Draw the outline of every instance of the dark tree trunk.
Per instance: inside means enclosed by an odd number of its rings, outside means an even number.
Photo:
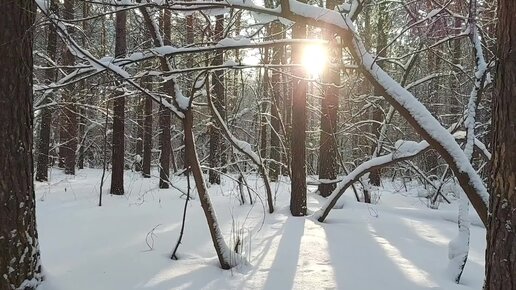
[[[153,113],[153,99],[149,96],[144,96],[143,120],[143,151],[142,170],[142,174],[144,178],[151,178],[151,170],[152,148],[152,135]],[[152,90],[152,76],[143,76],[142,79],[142,86],[145,90],[150,91]],[[149,27],[149,23],[146,23],[146,33],[148,38],[152,38],[153,35]],[[151,44],[148,44],[146,48],[150,48]]]
[[[32,31],[36,13],[35,2],[31,0],[2,1],[0,12],[0,26],[2,30],[0,34],[0,137],[0,200],[1,208],[0,219],[0,290],[19,289],[29,290],[36,289],[42,278],[36,226],[34,186],[33,181],[32,138],[32,76],[33,70],[32,47]]]
[[[111,185],[110,194],[123,195],[124,193],[124,166],[125,162],[124,157],[124,136],[125,104],[125,98],[122,91],[117,92],[113,103],[113,129],[112,152],[112,166]],[[116,12],[116,32],[115,53],[116,57],[121,57],[125,56],[127,50],[126,31],[126,11],[121,11]]]
[[[141,100],[140,98],[138,101],[137,108],[138,106],[137,113],[137,138],[135,146],[135,156],[136,154],[135,163],[135,171],[139,172],[142,171],[142,167],[141,158],[143,154],[144,127],[144,120],[145,102],[146,96],[143,96]]]
[[[281,162],[280,133],[280,116],[279,112],[281,96],[281,79],[280,81],[281,74],[276,70],[272,71],[271,82],[272,87],[271,91],[272,95],[271,108],[271,128],[272,126],[270,141],[270,157],[273,161],[270,165],[270,177],[271,181],[277,181],[280,173],[280,167],[278,162]],[[274,46],[273,49],[272,63],[276,65],[280,64],[282,57],[282,48],[278,46]],[[278,23],[272,23],[272,33],[276,40],[281,37],[281,25]]]
[[[217,70],[212,73],[212,82],[214,89],[213,91],[215,96],[214,104],[224,120],[226,115],[225,102],[224,81],[223,70]],[[220,167],[223,152],[221,144],[222,142],[221,133],[217,130],[211,127],[210,134],[210,167],[215,168]],[[214,33],[215,40],[217,41],[223,38],[224,22],[224,16],[221,15],[216,16],[216,21]],[[218,171],[219,169],[209,171],[209,182],[212,184],[220,184],[220,175]],[[214,66],[223,64],[223,51],[217,51],[212,64]],[[214,121],[213,116],[212,119]]]
[[[284,74],[281,77],[283,84],[282,89],[283,95],[282,104],[283,108],[282,109],[284,118],[283,119],[285,129],[284,136],[284,143],[289,145],[284,147],[286,152],[282,156],[283,163],[286,164],[286,167],[282,167],[282,176],[290,176],[291,172],[290,171],[291,164],[290,162],[291,158],[290,145],[292,117],[292,87],[293,81],[291,77]],[[282,55],[281,64],[288,64],[287,55],[285,48],[282,48]],[[282,39],[286,39],[286,31],[284,30],[282,34]],[[287,70],[288,74],[292,72],[292,70]]]
[[[387,35],[388,29],[386,26],[387,24],[387,16],[386,5],[383,3],[378,6],[379,13],[377,25],[377,34],[378,32],[376,47],[377,54],[379,58],[384,58],[387,54],[388,34]],[[373,120],[374,122],[371,127],[371,132],[375,137],[378,143],[380,137],[380,124],[384,119],[384,117],[381,108],[377,107],[373,107]],[[371,171],[369,177],[369,183],[375,186],[379,186],[381,178],[379,169]],[[371,152],[374,154],[375,150],[378,156],[381,150],[376,148],[381,148],[382,144],[373,144]],[[375,88],[374,95],[377,96],[381,95],[381,91]],[[377,106],[381,106],[381,101]],[[380,67],[384,67],[381,64]]]
[[[170,111],[163,106],[160,106],[159,120],[160,130],[160,152],[161,150],[160,159],[160,173],[159,188],[165,189],[169,187],[171,146],[171,135],[170,131],[171,123],[171,118]],[[170,45],[170,40],[171,26],[170,19],[171,15],[169,10],[165,10],[163,14],[163,23],[164,39],[165,45]],[[173,93],[175,84],[172,80],[169,80],[164,84],[164,88],[167,93]],[[166,64],[167,70],[169,69],[168,63]]]
[[[143,142],[144,140],[143,149],[143,160],[142,173],[144,178],[150,178],[151,163],[152,153],[152,124],[153,120],[152,111],[152,101],[151,97],[147,96],[144,101],[145,102],[144,115],[144,125]],[[150,85],[150,76],[144,79],[145,83]]]
[[[38,149],[36,177],[35,176],[36,181],[48,181],[48,175],[49,153],[50,136],[52,113],[49,107],[45,106],[41,112],[41,126],[38,141]],[[54,61],[56,60],[57,43],[57,32],[55,26],[51,25],[50,24],[47,45],[47,54],[50,59]],[[45,80],[47,84],[56,80],[56,70],[52,69],[48,69],[45,73]],[[50,11],[56,15],[58,14],[58,7],[55,0],[51,0],[50,3]],[[44,103],[46,105],[50,103],[51,99],[47,97]]]
[[[323,83],[332,84],[323,88],[324,93],[321,105],[321,109],[319,157],[319,179],[328,179],[332,180],[336,178],[338,168],[337,161],[337,152],[336,135],[339,100],[339,91],[337,87],[340,85],[340,65],[332,66],[333,63],[340,64],[341,55],[340,48],[333,48],[328,54],[331,60],[327,62],[323,75]],[[318,188],[320,195],[326,197],[330,195],[335,188],[336,183],[327,184],[321,183]],[[330,42],[334,39],[332,31],[324,30],[324,38]],[[335,6],[336,2],[331,0],[326,2],[326,8],[333,10]]]
[[[170,130],[171,120],[170,111],[166,108],[164,106],[160,106],[159,118],[160,130],[160,148],[161,152],[160,157],[160,173],[159,188],[169,188],[170,163],[171,145],[171,137]],[[170,84],[164,84],[166,86],[170,86]],[[168,83],[171,81],[166,81]]]
[[[79,145],[78,166],[77,164],[78,169],[84,169],[85,149],[84,142],[86,138],[85,133],[86,135],[86,119],[85,115],[87,111],[81,106],[80,112],[79,123],[79,131],[80,141]],[[91,32],[88,25],[88,21],[83,21],[82,26],[83,31],[82,40],[82,46],[85,47],[87,46],[87,35],[90,35]],[[82,5],[83,10],[82,11],[82,17],[86,19],[89,15],[89,2],[83,2]],[[82,80],[80,83],[81,92],[85,93],[85,97],[87,97],[86,86],[86,81]],[[81,103],[85,102],[82,98]]]
[[[75,175],[76,155],[77,146],[78,142],[77,137],[77,118],[75,100],[73,96],[73,85],[69,85],[63,92],[63,98],[65,102],[60,118],[61,118],[60,143],[59,153],[62,164],[64,167],[65,174],[70,175]],[[74,0],[65,0],[64,2],[63,19],[70,20],[74,18]],[[63,66],[73,67],[74,63],[74,56],[70,50],[66,49],[63,56]],[[68,27],[68,32],[71,33],[72,29]],[[69,68],[68,71],[69,74],[73,69]]]
[[[296,66],[293,70],[293,75],[301,78],[293,78],[292,109],[291,149],[291,188],[290,211],[293,216],[302,216],[306,215],[306,166],[305,162],[306,156],[305,148],[306,134],[306,124],[307,82],[303,79],[306,74],[304,68]],[[303,24],[294,24],[292,34],[294,39],[301,39],[306,37],[306,26]],[[302,46],[294,46],[292,52],[292,62],[295,64],[301,64],[302,52]]]
[[[263,68],[262,85],[262,90],[260,108],[259,123],[260,121],[260,156],[265,159],[267,158],[267,149],[268,131],[267,116],[268,112],[269,92],[269,72],[267,68]],[[269,64],[269,48],[264,48],[262,53],[263,59],[263,64],[265,65]],[[267,30],[267,34],[270,34],[268,28]]]
[[[516,151],[514,147],[516,143],[516,39],[516,31],[516,2],[512,0],[499,0],[498,5],[498,56],[499,60],[497,70],[496,89],[493,99],[492,119],[493,123],[493,137],[492,141],[493,155],[491,167],[491,188],[487,237],[486,266],[486,273],[485,290],[516,290]]]
[[[160,175],[159,188],[169,188],[169,171],[171,147],[170,132],[170,111],[162,106],[160,106],[159,122],[160,130],[160,148],[161,152],[160,159]],[[153,21],[145,8],[139,8],[144,18],[145,23],[155,46],[161,46],[158,34],[160,32],[155,30],[155,25],[153,25]],[[165,44],[170,43],[170,13],[166,10],[164,14],[163,21],[165,39]],[[175,100],[175,83],[173,79],[170,79],[164,83],[163,89],[170,98]],[[172,70],[165,57],[159,57],[160,63],[162,71],[167,71]],[[150,113],[152,106],[150,103],[148,108]],[[150,172],[150,156],[148,162],[149,170]],[[150,155],[150,149],[148,153]]]

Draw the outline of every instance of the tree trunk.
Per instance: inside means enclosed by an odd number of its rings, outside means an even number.
[[[143,177],[148,178],[151,176],[150,172],[151,168],[152,148],[152,124],[153,120],[152,111],[152,101],[151,97],[147,96],[145,97],[144,120],[144,129],[143,138],[144,142],[143,146],[143,162],[142,171]],[[147,87],[145,87],[147,90],[150,85],[150,77],[146,77],[144,81]]]
[[[164,106],[160,106],[159,118],[160,130],[160,148],[161,152],[160,157],[160,168],[159,172],[160,176],[159,184],[159,188],[169,188],[170,166],[171,142],[171,136],[170,132],[171,120],[170,111],[166,108]],[[166,88],[172,84],[165,84]],[[168,80],[167,83],[171,83]]]
[[[136,133],[137,137],[135,147],[135,168],[134,170],[138,172],[142,171],[142,167],[141,158],[143,154],[143,150],[144,128],[144,122],[145,102],[146,96],[142,96],[142,99],[138,99],[137,104],[137,126]]]
[[[324,95],[322,99],[321,108],[320,133],[319,156],[319,179],[328,179],[332,180],[336,178],[338,169],[337,160],[337,152],[336,135],[339,100],[339,91],[337,87],[340,85],[340,63],[341,55],[340,48],[327,48],[330,50],[328,55],[331,59],[326,64],[323,74],[323,78],[322,82],[328,85],[323,88]],[[325,197],[330,195],[335,188],[336,183],[327,184],[323,183],[318,186],[319,194]],[[324,38],[332,43],[333,37],[333,33],[328,30],[324,30]],[[326,8],[333,10],[336,4],[334,0],[326,1]],[[333,63],[337,64],[332,67]]]
[[[306,80],[302,79],[306,74],[304,68],[298,66],[293,69],[293,75],[300,78],[293,78],[292,111],[291,148],[291,188],[290,211],[293,216],[302,216],[306,215],[306,166],[305,162],[306,156],[305,148],[306,134],[306,122],[307,84]],[[293,27],[292,35],[294,39],[302,39],[306,37],[306,25],[296,23]],[[302,59],[302,46],[294,46],[292,50],[292,62],[295,64],[300,64]]]
[[[48,181],[48,175],[49,153],[50,136],[52,113],[49,107],[46,106],[42,108],[41,115],[41,126],[38,141],[38,151],[36,177],[35,176],[36,181]],[[47,54],[50,59],[54,61],[56,60],[57,44],[57,32],[54,25],[50,25],[47,44]],[[56,77],[56,70],[52,69],[45,70],[45,80],[47,84],[55,81]],[[53,14],[58,15],[58,7],[55,0],[50,0],[50,10]],[[43,104],[49,104],[52,99],[47,98]]]
[[[487,235],[486,272],[485,290],[516,290],[516,151],[514,147],[516,143],[516,38],[516,16],[516,2],[512,0],[499,0],[498,5],[498,56],[499,60],[497,69],[496,90],[493,96],[492,120],[493,124],[493,137],[492,141],[493,155],[491,167],[491,190],[489,208],[489,218]]]
[[[123,195],[124,193],[124,163],[125,165],[124,156],[124,131],[125,109],[125,99],[122,88],[120,88],[121,91],[117,92],[113,104],[113,115],[112,166],[111,185],[110,194]],[[115,54],[116,57],[121,57],[125,56],[127,50],[126,31],[126,11],[122,10],[116,12],[116,31]]]
[[[144,178],[151,178],[151,170],[152,148],[152,135],[153,113],[152,111],[153,107],[153,99],[149,96],[144,96],[144,109],[143,116],[144,120],[143,127],[143,151],[142,170],[142,174]],[[147,75],[147,76],[142,77],[142,86],[145,90],[150,91],[152,90],[152,77]],[[146,23],[146,34],[148,38],[152,38],[152,33],[149,27],[149,23]],[[145,48],[150,48],[151,45],[147,45],[149,46]]]
[[[212,73],[212,82],[214,89],[215,100],[214,98],[215,106],[224,120],[226,115],[225,102],[224,81],[223,70],[217,70]],[[222,140],[220,132],[214,128],[211,128],[210,133],[210,167],[216,168],[221,166],[221,156],[223,153],[221,144]],[[223,38],[223,34],[224,16],[219,14],[216,18],[215,31],[214,29],[215,42]],[[209,182],[212,184],[220,184],[220,175],[217,168],[217,170],[209,170]],[[217,51],[212,64],[213,66],[222,65],[223,63],[223,51]],[[214,120],[213,116],[211,120]]]
[[[0,290],[19,289],[30,290],[35,289],[42,280],[35,212],[35,203],[33,175],[32,143],[33,139],[32,123],[33,119],[32,108],[32,80],[33,74],[32,39],[33,26],[36,13],[35,2],[31,0],[3,1],[0,11],[0,26],[3,30],[0,34],[0,97],[0,163],[0,203],[2,207],[0,214]]]
[[[171,118],[170,111],[163,106],[160,106],[159,120],[160,128],[160,171],[159,169],[160,174],[159,187],[163,189],[169,188],[170,172],[171,139],[170,126],[171,128]],[[163,15],[163,19],[164,45],[170,45],[171,24],[170,19],[171,15],[169,10],[165,9]],[[171,80],[167,80],[163,87],[167,93],[174,92],[175,83]],[[169,69],[168,63],[166,66]]]
[[[271,181],[277,181],[280,173],[280,169],[279,162],[281,162],[280,135],[281,130],[280,125],[280,116],[279,112],[281,96],[281,73],[273,69],[271,79],[272,88],[271,91],[272,95],[271,108],[271,123],[270,152],[270,157],[273,161],[270,165],[270,177]],[[272,63],[278,66],[281,62],[283,49],[277,45],[273,47]],[[278,23],[272,23],[272,33],[275,39],[280,39],[282,26]]]
[[[84,169],[85,149],[84,143],[86,138],[86,123],[87,119],[85,116],[87,112],[82,105],[80,109],[79,124],[79,131],[78,136],[80,136],[79,150],[78,159],[78,163],[77,165],[78,169]],[[91,31],[89,28],[87,21],[83,21],[82,26],[83,33],[82,38],[82,46],[86,48],[87,46],[87,36],[90,35]],[[82,2],[82,17],[86,19],[89,15],[89,2]],[[80,85],[81,91],[84,95],[81,100],[81,104],[85,102],[84,97],[88,98],[88,94],[85,89],[86,87],[86,80],[81,80]]]
[[[168,188],[170,157],[171,150],[170,129],[170,111],[164,107],[160,105],[160,116],[159,121],[160,125],[160,148],[161,152],[160,159],[160,175],[159,188]],[[142,14],[148,31],[153,41],[154,46],[158,47],[163,45],[166,43],[170,44],[170,15],[168,11],[164,17],[163,16],[164,24],[165,43],[160,42],[159,32],[154,28],[156,27],[146,8],[139,8]],[[163,89],[165,92],[172,100],[175,99],[175,82],[173,77],[165,82]],[[170,71],[172,68],[165,57],[159,57],[162,72],[163,71]],[[149,116],[152,109],[152,105],[150,102],[147,107],[149,110],[147,116]],[[149,149],[148,167],[150,175],[150,151]],[[149,117],[149,122],[152,123],[152,121]]]
[[[78,128],[75,100],[72,93],[74,85],[68,85],[63,92],[63,99],[65,103],[60,117],[61,119],[60,142],[59,155],[66,175],[75,175],[76,155],[76,151],[78,142],[77,137],[77,126]],[[65,0],[64,2],[63,19],[68,20],[72,20],[74,17],[74,0]],[[63,56],[63,66],[73,67],[75,61],[74,56],[70,50],[66,49]],[[73,72],[72,68],[67,69],[68,73]],[[68,32],[71,33],[72,29],[68,27]]]
[[[388,28],[386,27],[387,23],[387,17],[388,17],[385,3],[381,3],[378,8],[377,36],[376,51],[379,58],[385,58],[387,54],[388,34],[387,35]],[[371,128],[371,135],[372,133],[377,141],[377,143],[380,138],[380,123],[384,120],[383,115],[381,108],[377,107],[373,107],[373,121]],[[375,186],[379,186],[381,181],[380,170],[373,170],[369,175],[369,183]],[[377,148],[381,149],[381,144],[373,144],[371,148],[371,153],[375,158],[374,154],[375,150],[378,156],[381,152]],[[375,97],[381,95],[381,91],[375,88],[374,93]],[[381,102],[376,106],[381,106]]]

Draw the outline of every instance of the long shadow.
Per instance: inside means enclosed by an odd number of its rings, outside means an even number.
[[[391,259],[387,257],[386,252],[370,232],[367,227],[367,224],[361,221],[353,220],[343,224],[336,223],[328,224],[321,224],[326,232],[328,243],[329,254],[335,275],[337,289],[369,290],[374,289],[408,289],[412,290],[421,289],[427,289],[411,281]]]
[[[272,245],[276,237],[281,236],[284,230],[285,224],[281,223],[277,223],[282,226],[276,228],[272,227],[270,228],[274,230],[273,232],[266,237],[260,239],[259,243],[252,245],[255,250],[259,250],[259,253],[255,256],[254,256],[250,262],[254,265],[247,273],[246,277],[242,280],[238,289],[250,288],[247,285],[248,281],[253,279],[255,275],[258,271],[262,271],[260,267],[267,256],[272,249]],[[273,226],[275,224],[270,224],[270,226]]]
[[[303,217],[298,218],[294,217],[289,217],[285,223],[282,237],[277,249],[275,258],[273,263],[269,269],[269,271],[267,279],[263,289],[292,289],[297,269],[300,251],[301,238],[303,236],[305,224],[305,218]]]
[[[425,220],[414,219],[398,217],[391,217],[394,221],[390,222],[396,225],[396,232],[390,231],[388,227],[371,224],[376,233],[397,249],[402,257],[408,260],[417,267],[423,271],[427,272],[430,276],[439,279],[433,279],[435,283],[444,284],[439,286],[448,288],[457,286],[452,280],[442,276],[447,269],[448,259],[448,241],[455,236],[455,233],[451,233],[442,227],[451,227],[446,221],[436,220],[432,228],[444,240],[439,243],[429,240],[432,236],[431,232],[424,232],[429,229],[423,229],[418,233],[416,228],[407,224],[413,221],[420,227],[425,226],[418,223],[426,223]],[[483,274],[483,269],[481,265],[469,261],[467,265],[474,267],[473,271]]]
[[[201,265],[197,268],[179,275],[161,278],[160,281],[147,283],[138,286],[137,289],[153,289],[157,290],[166,289],[188,289],[195,290],[202,289],[206,287],[213,289],[230,289],[232,288],[225,274],[223,275],[226,271],[218,267],[218,264],[215,263],[202,266]],[[173,273],[175,269],[171,268],[169,272]]]

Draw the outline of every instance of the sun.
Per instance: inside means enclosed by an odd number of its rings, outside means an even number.
[[[327,63],[327,52],[325,47],[320,45],[309,45],[304,47],[303,51],[302,64],[305,69],[309,75],[313,78],[320,77]]]

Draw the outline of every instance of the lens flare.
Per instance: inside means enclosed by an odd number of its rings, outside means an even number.
[[[305,69],[310,75],[312,77],[320,77],[326,65],[327,61],[327,52],[324,46],[317,45],[309,45],[304,48],[303,53],[302,64]]]

